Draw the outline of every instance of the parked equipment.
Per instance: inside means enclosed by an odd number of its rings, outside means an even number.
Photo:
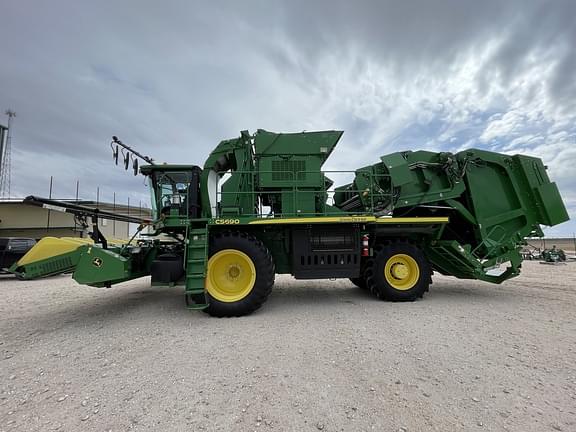
[[[155,220],[149,223],[153,231],[132,245],[111,249],[104,244],[84,245],[67,254],[74,254],[74,280],[93,286],[108,286],[149,274],[153,286],[183,286],[188,308],[202,309],[215,316],[240,316],[253,312],[264,303],[272,290],[275,274],[291,274],[297,279],[349,278],[359,287],[367,289],[379,298],[394,301],[414,301],[428,291],[433,270],[460,278],[500,283],[519,274],[521,263],[520,251],[526,237],[543,236],[540,225],[553,226],[569,219],[555,183],[550,182],[541,159],[520,155],[512,156],[473,149],[453,154],[422,151],[397,152],[381,157],[379,162],[356,170],[350,183],[333,189],[331,180],[321,168],[343,134],[339,131],[329,131],[280,134],[259,130],[253,136],[244,130],[238,138],[222,141],[209,156],[202,168],[192,165],[157,165],[149,157],[139,171],[150,180]],[[13,266],[12,270],[27,278],[31,262]],[[112,143],[116,161],[119,147],[133,151],[116,138]],[[43,258],[48,261],[62,259],[59,255]]]
[[[565,252],[561,249],[556,248],[556,244],[550,249],[544,249],[541,254],[541,263],[550,263],[554,264],[559,263],[565,263],[567,259]]]
[[[0,238],[0,273],[8,273],[7,269],[20,259],[36,244],[36,240],[31,238],[5,237]]]

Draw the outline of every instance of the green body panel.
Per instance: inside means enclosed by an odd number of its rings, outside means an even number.
[[[256,168],[258,175],[258,187],[262,189],[295,188],[312,188],[318,190],[324,189],[324,178],[320,168],[329,156],[342,135],[342,131],[331,131],[289,134],[278,134],[259,130],[255,136],[254,141]]]
[[[114,251],[92,246],[84,246],[80,248],[81,256],[74,272],[73,277],[78,283],[91,285],[104,283],[108,281],[127,280],[133,274],[131,266],[131,260],[118,254]]]
[[[149,247],[133,247],[104,249],[100,247],[89,245],[79,247],[80,257],[72,277],[79,283],[98,287],[111,285],[145,276],[149,274],[150,270],[150,264],[156,253],[156,249]]]
[[[394,186],[400,186],[411,183],[413,182],[413,178],[408,161],[406,159],[403,154],[398,152],[381,157],[381,160],[387,172],[390,176],[394,178]]]
[[[555,183],[546,183],[534,189],[535,202],[538,203],[535,210],[539,213],[539,219],[540,223],[550,226],[557,225],[569,219],[567,211],[563,204],[559,191]]]

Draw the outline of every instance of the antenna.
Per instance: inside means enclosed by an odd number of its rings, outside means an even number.
[[[2,130],[2,134],[0,134],[0,197],[5,198],[9,198],[11,194],[11,141],[12,135],[11,130],[12,120],[16,117],[16,113],[9,109],[4,112],[8,117],[8,125],[6,129],[6,139],[4,144],[4,130]]]

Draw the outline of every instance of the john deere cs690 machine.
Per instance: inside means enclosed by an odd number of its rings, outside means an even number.
[[[155,218],[134,244],[110,247],[99,233],[93,243],[75,243],[63,247],[43,246],[43,242],[10,269],[24,279],[72,270],[75,281],[97,287],[105,287],[150,274],[152,286],[182,286],[189,309],[202,309],[215,316],[242,316],[257,310],[270,296],[276,274],[290,274],[299,279],[346,278],[380,298],[392,301],[412,301],[423,296],[430,286],[432,271],[461,278],[500,283],[519,274],[521,263],[520,249],[526,237],[542,236],[540,225],[552,226],[567,221],[568,215],[555,183],[551,183],[541,159],[522,155],[508,155],[473,149],[454,154],[423,151],[403,151],[382,156],[379,162],[350,172],[351,183],[334,188],[330,173],[320,170],[343,134],[339,131],[329,131],[280,134],[259,130],[253,136],[244,130],[238,138],[222,141],[209,156],[202,168],[194,165],[160,165],[144,157],[148,164],[140,167],[140,173],[149,178]],[[45,200],[29,196],[28,203],[55,207]],[[118,157],[118,145],[130,149],[115,138],[113,148]]]

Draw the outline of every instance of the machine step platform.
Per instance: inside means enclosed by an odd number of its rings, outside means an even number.
[[[208,298],[205,291],[205,286],[206,270],[208,250],[208,227],[197,229],[190,229],[188,236],[188,240],[186,260],[186,280],[185,295],[187,308],[195,310],[208,308],[209,304]]]

